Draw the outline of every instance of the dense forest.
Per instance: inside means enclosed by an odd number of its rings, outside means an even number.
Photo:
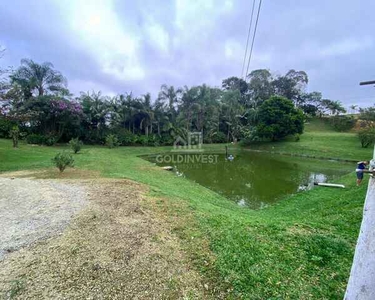
[[[78,97],[69,92],[67,80],[52,64],[47,62],[40,64],[28,59],[23,59],[20,66],[11,71],[1,70],[0,103],[0,137],[9,137],[9,133],[15,125],[21,134],[30,143],[51,145],[58,142],[65,142],[77,137],[86,143],[103,144],[107,135],[115,135],[118,145],[171,145],[176,136],[185,137],[189,131],[203,132],[204,143],[212,143],[264,140],[277,140],[289,135],[297,135],[303,132],[303,124],[306,116],[339,115],[345,111],[340,102],[323,98],[320,92],[307,92],[308,76],[304,71],[289,70],[285,75],[276,75],[265,69],[254,70],[246,76],[246,80],[236,77],[231,77],[223,80],[221,87],[214,87],[204,84],[191,87],[178,87],[162,85],[157,97],[153,99],[149,92],[139,97],[129,92],[112,97],[104,95],[99,91],[82,92]]]

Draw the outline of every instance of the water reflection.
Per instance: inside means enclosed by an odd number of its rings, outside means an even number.
[[[226,159],[225,155],[219,155],[215,154],[215,160],[210,160],[204,157],[199,159],[192,160],[187,157],[183,159],[179,157],[169,157],[168,161],[174,161],[174,171],[177,176],[184,176],[223,195],[237,203],[238,205],[255,209],[263,208],[281,199],[287,195],[307,190],[313,188],[315,182],[326,182],[351,171],[351,165],[336,162],[297,158],[249,152],[241,152],[233,156],[233,160]],[[162,166],[169,165],[159,158],[157,164]],[[174,154],[180,156],[183,154]]]

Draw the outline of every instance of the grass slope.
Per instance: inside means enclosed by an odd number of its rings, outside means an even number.
[[[334,159],[355,160],[362,160],[372,158],[372,149],[366,148],[361,148],[359,140],[356,134],[344,132],[336,132],[326,123],[318,119],[314,119],[305,125],[305,133],[300,138],[300,142],[294,142],[293,138],[273,143],[258,143],[245,148],[256,150],[280,152],[301,155],[330,158]]]
[[[183,241],[197,267],[214,281],[217,289],[225,289],[228,297],[251,299],[338,299],[343,297],[362,215],[362,207],[366,190],[366,182],[360,187],[355,187],[355,174],[349,174],[339,180],[348,186],[343,190],[339,189],[319,188],[293,196],[275,205],[259,211],[253,211],[239,207],[217,194],[195,183],[165,171],[138,157],[138,155],[164,151],[168,148],[131,147],[112,149],[86,146],[81,154],[75,155],[76,167],[83,169],[98,170],[105,177],[129,178],[147,184],[151,187],[150,196],[166,200],[167,205],[160,203],[160,207],[168,212],[172,219],[183,219],[189,216],[189,222],[175,222],[174,231]],[[286,141],[275,144],[257,145],[258,149],[270,150],[274,147],[281,151],[307,154],[318,153],[322,156],[349,159],[362,159],[371,157],[371,149],[362,149],[355,135],[348,133],[336,133],[323,128],[318,124],[307,127],[307,131],[299,143]],[[12,150],[10,141],[0,140],[0,171],[35,168],[43,168],[51,165],[51,157],[65,147],[35,147],[22,144],[20,149]],[[206,241],[216,257],[212,260],[208,259],[195,241]],[[216,146],[206,146],[211,150],[223,150],[223,145]]]

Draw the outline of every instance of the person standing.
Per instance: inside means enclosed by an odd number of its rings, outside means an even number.
[[[357,163],[356,173],[357,177],[357,185],[358,187],[361,183],[363,179],[364,173],[368,171],[366,169],[369,162],[367,161],[361,161]]]

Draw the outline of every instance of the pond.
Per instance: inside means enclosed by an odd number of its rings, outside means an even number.
[[[226,159],[226,154],[209,154],[205,152],[198,154],[164,154],[146,158],[160,166],[172,166],[176,176],[183,176],[200,184],[220,194],[242,206],[257,209],[270,205],[286,197],[285,196],[313,188],[315,182],[326,182],[337,178],[353,170],[352,164],[334,161],[300,158],[244,151],[233,153],[233,161]]]

